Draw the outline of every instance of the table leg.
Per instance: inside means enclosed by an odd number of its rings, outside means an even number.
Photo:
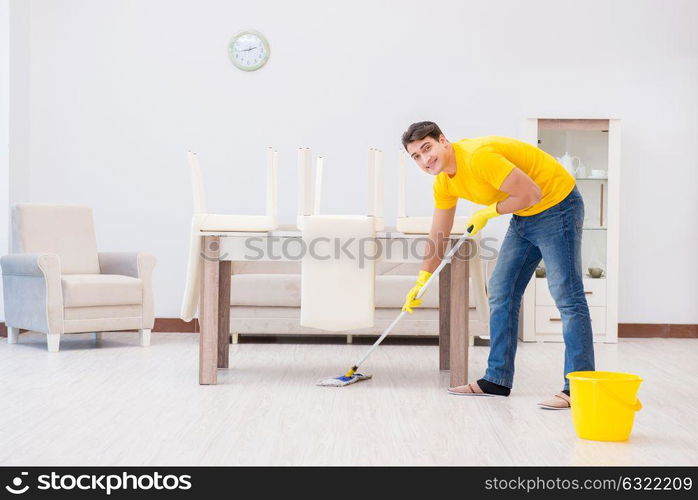
[[[218,308],[218,360],[217,364],[218,368],[229,368],[229,363],[230,324],[230,307],[231,285],[232,261],[220,261],[219,265]]]
[[[471,253],[472,240],[468,239],[461,246],[451,260],[450,281],[450,371],[450,385],[455,386],[467,384],[468,374],[468,349],[469,327],[469,264],[468,259]]]
[[[451,264],[446,264],[439,274],[439,370],[449,370],[450,342],[450,292],[451,270]]]
[[[201,276],[202,280],[199,311],[200,334],[199,343],[199,384],[204,385],[213,385],[217,383],[218,319],[219,264],[220,240],[218,236],[204,236],[202,248],[202,271]]]

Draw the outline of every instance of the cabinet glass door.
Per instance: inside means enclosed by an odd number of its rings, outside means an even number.
[[[582,242],[582,267],[586,278],[603,279],[606,275],[606,266],[608,198],[608,130],[576,130],[567,128],[553,129],[543,127],[538,130],[538,147],[553,156],[576,178],[577,187],[584,200],[585,209],[584,230]]]

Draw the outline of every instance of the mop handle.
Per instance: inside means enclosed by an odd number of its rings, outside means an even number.
[[[432,281],[438,275],[445,265],[451,262],[453,256],[458,250],[464,241],[468,238],[473,226],[470,226],[467,232],[460,238],[423,286],[415,298],[421,297]],[[380,344],[402,318],[407,311],[401,311],[400,313],[386,329],[383,333],[364,355],[352,368],[353,372],[357,370],[359,366],[363,363]]]

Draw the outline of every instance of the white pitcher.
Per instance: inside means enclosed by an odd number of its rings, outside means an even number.
[[[577,156],[571,156],[569,153],[565,152],[563,156],[556,158],[557,161],[573,176],[582,175],[585,168],[582,163],[581,159]],[[576,168],[574,163],[575,159],[577,162]]]

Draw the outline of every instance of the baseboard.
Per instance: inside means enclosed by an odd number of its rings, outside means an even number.
[[[192,333],[199,332],[199,323],[197,318],[194,318],[191,322],[186,322],[180,318],[156,318],[152,331],[155,332],[182,333]]]
[[[623,323],[618,325],[618,338],[698,338],[698,324],[639,324]]]
[[[194,319],[190,322],[186,322],[178,318],[156,318],[152,332],[175,333],[190,333],[199,332],[198,319]],[[7,328],[4,322],[0,322],[0,337],[7,337]],[[21,334],[26,330],[20,330]]]
[[[622,323],[618,325],[618,338],[698,338],[698,324],[648,324]],[[152,331],[157,332],[180,333],[191,333],[199,331],[198,319],[186,322],[179,318],[156,318]],[[7,337],[7,329],[4,322],[0,322],[0,337]]]

